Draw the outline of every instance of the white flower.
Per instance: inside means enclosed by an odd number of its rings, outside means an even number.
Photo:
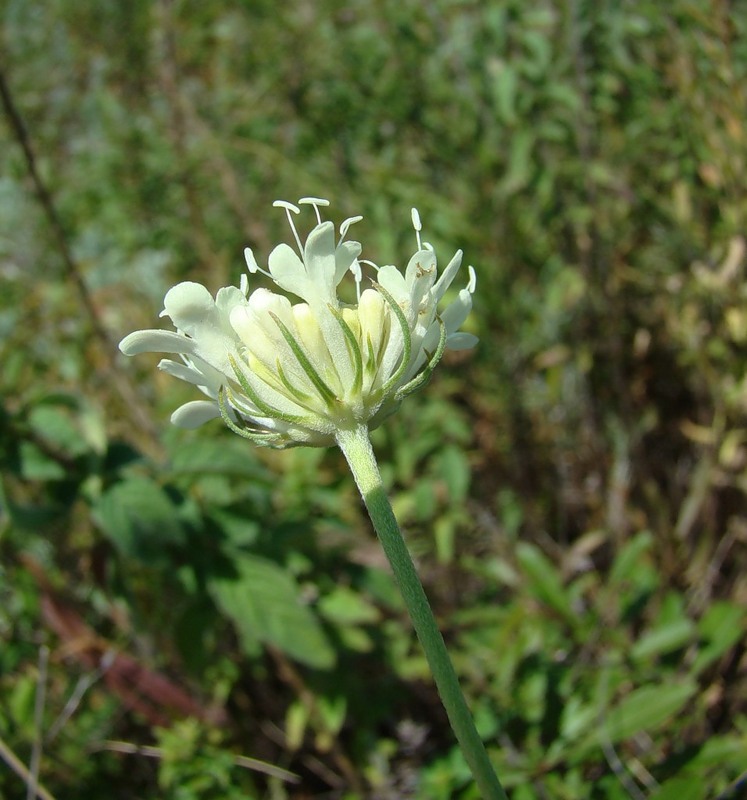
[[[362,217],[347,218],[341,225],[338,240],[332,222],[322,222],[319,208],[329,203],[317,198],[303,198],[298,204],[312,205],[318,222],[302,244],[291,215],[300,213],[298,206],[279,201],[274,204],[285,209],[298,251],[282,243],[270,253],[267,272],[259,267],[250,249],[244,250],[249,274],[260,272],[302,303],[260,287],[248,294],[248,276],[242,276],[241,287],[220,288],[215,300],[201,283],[182,282],[167,292],[162,315],[170,317],[177,331],[145,330],[124,337],[119,347],[125,355],[152,352],[175,354],[180,360],[164,359],[157,366],[169,374],[196,385],[209,400],[187,402],[172,414],[172,423],[190,429],[219,416],[236,432],[260,444],[281,447],[297,444],[326,445],[334,443],[336,431],[363,425],[373,428],[409,394],[425,383],[446,347],[455,350],[473,347],[477,338],[458,330],[469,313],[477,279],[471,266],[467,285],[439,315],[437,309],[461,265],[462,251],[457,252],[439,276],[433,249],[421,242],[419,215],[412,209],[418,247],[403,274],[394,266],[377,267],[369,261],[359,261],[360,243],[344,240],[350,226]],[[358,303],[350,304],[340,301],[336,288],[348,273],[354,278]],[[362,264],[374,270],[372,286],[361,291]]]

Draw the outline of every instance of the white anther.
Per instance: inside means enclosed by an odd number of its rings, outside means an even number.
[[[308,204],[312,205],[325,207],[330,205],[330,201],[322,198],[312,197],[304,197],[299,200],[299,205],[304,204]]]
[[[341,223],[340,228],[340,242],[342,242],[346,236],[350,226],[362,220],[363,218],[362,216],[358,215],[346,219]]]
[[[287,201],[279,200],[273,201],[273,207],[282,208],[287,211],[291,211],[296,214],[300,214],[300,209],[293,204]]]
[[[312,205],[314,209],[318,224],[321,224],[321,215],[319,210],[319,206],[329,206],[329,201],[322,198],[309,197],[305,197],[298,200],[300,206],[301,204],[308,205]]]
[[[467,288],[470,294],[474,294],[476,287],[476,273],[472,265],[468,266],[469,280]]]
[[[411,212],[412,223],[415,230],[418,250],[423,250],[422,246],[420,232],[422,230],[422,226],[418,210],[412,207]]]
[[[359,259],[355,259],[349,268],[356,282],[356,287],[357,299],[360,304],[362,273],[362,269],[358,260]]]
[[[248,271],[252,274],[260,273],[271,279],[273,279],[269,272],[261,268],[258,264],[252,250],[248,247],[244,247],[244,257]]]
[[[291,213],[300,214],[300,209],[293,204],[286,201],[278,200],[273,202],[273,207],[276,207],[285,209],[289,225],[290,226],[298,247],[301,258],[303,261],[303,246],[294,224]]]

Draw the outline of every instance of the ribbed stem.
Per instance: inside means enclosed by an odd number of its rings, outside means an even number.
[[[392,568],[416,632],[426,655],[433,676],[451,725],[482,795],[483,800],[508,800],[491,764],[466,703],[444,642],[386,494],[384,490],[366,426],[362,425],[356,429],[339,431],[336,436],[338,445],[346,457],[377,534]]]

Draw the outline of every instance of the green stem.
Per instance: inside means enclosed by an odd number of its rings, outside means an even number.
[[[347,460],[384,550],[391,565],[415,629],[425,653],[452,728],[457,738],[484,800],[508,800],[489,760],[460,688],[457,676],[383,486],[366,425],[354,429],[337,431],[337,442]]]

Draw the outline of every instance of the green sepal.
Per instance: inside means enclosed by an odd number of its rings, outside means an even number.
[[[313,412],[313,409],[309,407],[309,402],[315,400],[314,396],[301,391],[291,383],[283,368],[279,358],[276,361],[276,366],[277,374],[282,384],[298,403]]]
[[[341,312],[329,303],[328,308],[339,324],[346,339],[352,353],[355,366],[355,376],[351,394],[355,396],[360,393],[362,385],[362,373],[363,369],[362,360],[362,354],[354,333],[345,320]]]
[[[226,396],[229,391],[225,386],[221,386],[218,395],[218,402],[220,414],[223,421],[230,430],[242,437],[251,441],[255,444],[263,446],[282,446],[283,436],[276,433],[263,433],[251,431],[236,424],[231,418],[227,403]]]
[[[249,382],[245,374],[230,354],[228,358],[238,381],[242,389],[261,413],[268,417],[293,424],[304,424],[306,421],[304,417],[299,415],[294,415],[283,412],[264,402],[259,396]]]
[[[447,336],[445,326],[440,317],[437,318],[440,326],[440,336],[438,345],[426,368],[419,373],[410,381],[399,389],[394,395],[394,399],[399,401],[420,388],[428,381],[432,373],[442,356],[445,348]]]
[[[399,366],[395,372],[383,386],[380,392],[384,398],[399,381],[404,373],[410,360],[412,347],[411,334],[407,320],[401,308],[388,291],[379,284],[374,281],[373,285],[382,295],[389,305],[400,325],[403,336],[403,352],[401,361]]]
[[[335,394],[319,375],[298,343],[295,338],[282,321],[274,312],[268,312],[277,325],[283,337],[291,349],[302,368],[328,405],[333,405],[337,399]]]

